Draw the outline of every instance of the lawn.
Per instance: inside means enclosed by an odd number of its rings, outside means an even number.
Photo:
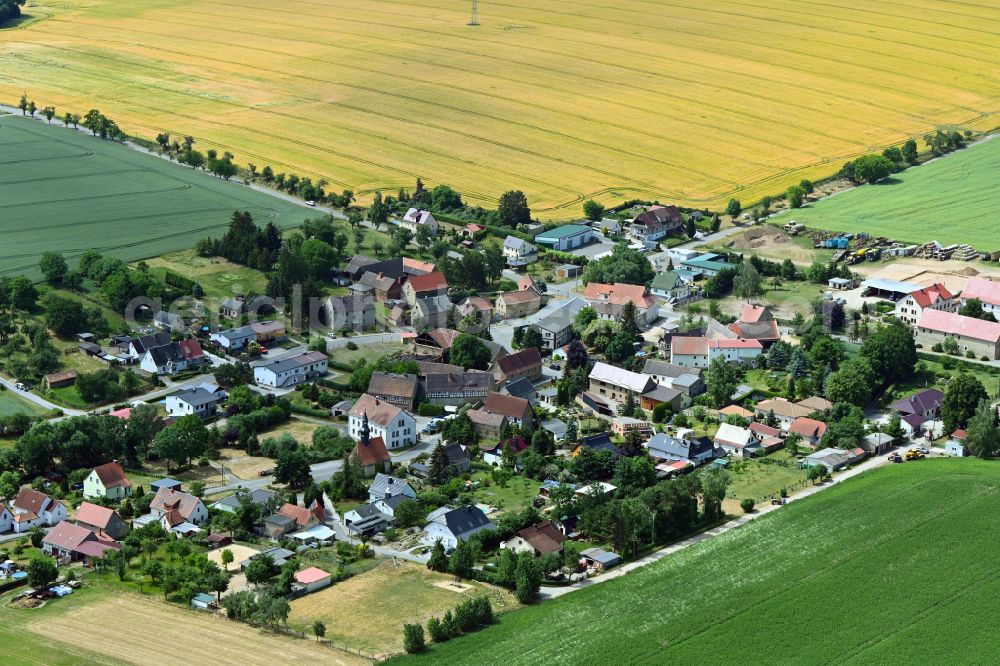
[[[502,486],[492,481],[490,472],[477,472],[472,477],[473,481],[479,481],[481,485],[473,491],[473,497],[476,502],[486,504],[495,507],[501,513],[508,511],[518,511],[530,505],[533,500],[538,494],[539,482],[535,479],[528,478],[522,474],[514,475]],[[489,480],[489,486],[482,485],[485,480]]]
[[[8,390],[4,390],[0,392],[0,417],[11,416],[17,414],[25,414],[31,416],[42,415],[46,410],[37,405],[22,398],[13,392]]]
[[[503,617],[497,626],[431,649],[424,661],[452,664],[594,664],[596,655],[613,655],[616,663],[705,663],[708,654],[712,664],[800,663],[903,664],[984,663],[993,661],[992,621],[1000,610],[1000,578],[993,561],[996,531],[1000,528],[1000,495],[996,485],[997,463],[968,459],[942,459],[885,467],[844,482],[717,537],[698,544],[627,575]],[[604,618],[604,631],[579,631],[588,618]]]
[[[441,616],[469,596],[485,591],[489,594],[495,610],[500,611],[514,607],[516,603],[510,594],[484,584],[472,582],[470,592],[462,593],[435,586],[454,580],[453,576],[433,572],[422,566],[407,562],[395,562],[384,560],[375,568],[327,588],[292,601],[292,612],[289,619],[289,625],[307,632],[315,619],[323,620],[327,627],[326,637],[333,642],[369,653],[382,654],[402,651],[402,624],[414,622],[424,623],[432,616]]]
[[[262,272],[230,262],[222,257],[200,257],[192,250],[184,250],[145,260],[152,274],[162,279],[168,270],[172,271],[198,282],[202,287],[206,296],[222,299],[236,295],[243,295],[249,293],[264,293],[267,280]]]
[[[195,136],[198,149],[231,150],[237,162],[330,181],[330,189],[352,188],[364,203],[375,189],[391,194],[423,177],[428,184],[449,183],[473,203],[493,206],[503,191],[523,188],[535,214],[547,219],[579,216],[581,202],[592,196],[608,204],[639,197],[721,208],[732,195],[748,203],[803,179],[829,175],[849,158],[949,123],[987,130],[996,126],[1000,83],[992,74],[996,56],[992,3],[874,7],[860,0],[811,6],[789,0],[761,0],[755,3],[656,3],[643,0],[538,3],[521,0],[480,6],[480,26],[469,27],[469,3],[426,0],[271,3],[216,0],[39,0],[25,11],[41,19],[0,33],[0,99],[12,105],[25,90],[39,105],[83,113],[94,106],[112,115],[126,131],[152,139],[158,131]]]
[[[313,433],[320,427],[324,427],[323,424],[305,420],[297,417],[293,415],[292,418],[267,431],[260,433],[257,437],[262,441],[268,438],[277,438],[284,434],[290,434],[303,445],[311,445]]]
[[[760,505],[779,495],[782,489],[786,489],[789,493],[800,488],[806,481],[805,473],[786,451],[776,451],[765,458],[745,460],[732,460],[727,468],[730,478],[730,483],[727,493],[727,500],[731,500],[731,506],[727,504],[725,508],[728,513],[737,514],[742,513],[739,507],[739,501],[747,498],[755,500]]]
[[[59,250],[72,262],[89,248],[130,261],[151,257],[193,246],[198,238],[208,235],[221,236],[234,209],[249,210],[260,225],[271,221],[282,227],[295,226],[316,213],[308,209],[186,167],[182,167],[79,132],[9,115],[0,117],[0,218],[4,219],[5,242],[0,257],[0,275],[24,274],[34,279],[41,278],[36,267],[37,257],[46,250]]]
[[[338,348],[329,352],[332,359],[338,362],[353,365],[362,359],[370,363],[385,355],[395,354],[405,350],[404,344],[397,342],[378,342],[370,344],[359,344],[357,349],[351,350],[344,347]]]
[[[968,243],[984,250],[996,250],[996,209],[1000,199],[996,186],[996,174],[1000,169],[1000,141],[988,140],[928,164],[895,175],[880,184],[858,187],[778,218],[791,216],[808,227],[851,232],[867,232],[876,236],[886,236],[903,242],[920,243],[937,240],[943,244]]]

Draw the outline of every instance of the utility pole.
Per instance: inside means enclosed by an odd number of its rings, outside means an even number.
[[[468,24],[470,26],[476,26],[480,25],[478,19],[478,15],[477,0],[472,0],[471,15]]]

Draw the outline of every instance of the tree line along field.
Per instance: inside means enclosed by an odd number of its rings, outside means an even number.
[[[58,250],[71,262],[88,248],[131,261],[193,246],[199,237],[223,234],[235,209],[249,210],[260,225],[270,221],[281,227],[294,226],[314,215],[314,211],[238,184],[180,166],[83,133],[13,115],[0,115],[0,215],[5,239],[0,250],[0,274],[39,277],[37,259],[46,250]]]
[[[452,664],[601,664],[612,654],[616,663],[695,663],[732,664],[779,663],[911,664],[986,663],[996,658],[992,627],[1000,605],[1000,576],[993,555],[1000,519],[996,464],[972,459],[937,459],[884,467],[846,481],[743,526],[610,581],[502,617],[497,626],[433,647],[422,661]]]
[[[132,0],[40,0],[27,11],[39,19],[0,33],[0,98],[12,104],[24,90],[40,104],[83,112],[95,106],[116,119],[127,132],[152,137],[159,131],[196,136],[200,146],[232,151],[237,158],[361,192],[412,187],[416,177],[452,185],[473,202],[491,206],[505,189],[522,188],[541,218],[577,216],[581,200],[592,197],[608,203],[638,196],[720,208],[732,195],[749,202],[803,179],[830,175],[849,158],[949,123],[982,131],[997,126],[1000,81],[988,75],[1000,56],[1000,14],[990,4],[916,0],[875,6],[865,1],[715,0],[711,2],[616,0],[487,3],[480,7],[480,26],[467,27],[469,3],[451,0],[293,0],[278,4],[261,0],[173,0],[164,4]]]
[[[782,223],[791,218],[807,227],[846,232],[866,232],[874,236],[885,236],[907,243],[921,243],[937,240],[943,244],[966,243],[984,251],[991,251],[1000,247],[996,234],[1000,229],[997,216],[1000,194],[997,184],[997,175],[1000,171],[1000,140],[990,139],[921,166],[894,175],[879,184],[850,189],[801,209],[791,211],[776,219]]]

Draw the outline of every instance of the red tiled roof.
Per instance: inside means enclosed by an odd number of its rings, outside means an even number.
[[[309,567],[309,568],[299,571],[294,574],[295,581],[301,584],[306,585],[320,581],[331,576],[331,574],[316,567]]]
[[[96,540],[94,533],[83,527],[70,523],[66,521],[62,521],[50,530],[48,534],[43,538],[43,542],[64,550],[74,550],[78,547],[85,541],[92,540]]]
[[[447,288],[448,284],[444,274],[439,271],[435,271],[430,273],[410,277],[408,283],[414,291],[418,293],[428,291],[443,289]]]
[[[748,348],[761,349],[763,348],[761,344],[758,340],[737,338],[738,339],[709,340],[708,344],[710,348],[716,349],[735,348]]]
[[[402,412],[401,408],[386,401],[377,398],[365,392],[356,402],[348,414],[357,418],[367,415],[369,422],[379,425],[381,427],[387,427]]]
[[[359,441],[354,450],[362,466],[368,466],[390,461],[391,459],[383,441],[382,437],[375,437],[370,439],[368,445],[364,447]]]
[[[971,299],[975,298],[984,303],[995,305],[1000,305],[1000,282],[978,277],[970,277],[961,293],[963,300]]]
[[[502,298],[506,305],[513,305],[531,302],[538,300],[540,301],[541,297],[537,292],[530,290],[507,292],[501,294],[498,298],[498,300]]]
[[[995,343],[1000,339],[1000,323],[983,320],[943,311],[928,309],[923,309],[916,326],[946,335],[956,335],[977,340]]]
[[[310,509],[287,503],[276,512],[295,521],[298,526],[303,527],[307,526],[311,520],[315,515]]]
[[[610,284],[604,284],[591,282],[586,287],[584,294],[585,300],[597,300],[607,302],[613,305],[623,305],[628,302],[632,302],[639,308],[647,308],[655,303],[655,299],[648,294],[644,286],[620,283]]]
[[[178,342],[179,347],[186,360],[191,360],[205,357],[204,353],[197,338],[189,338]]]
[[[770,319],[770,311],[764,306],[749,304],[744,304],[739,320],[746,323],[757,323],[763,320]]]
[[[510,417],[521,419],[530,408],[529,402],[525,399],[493,392],[489,392],[486,397],[483,411],[495,414],[499,414]]]
[[[789,427],[789,432],[795,433],[809,438],[816,437],[822,438],[827,429],[827,424],[821,421],[804,417],[799,417]]]
[[[498,359],[497,364],[498,369],[505,375],[524,370],[540,366],[542,362],[541,356],[537,348],[531,347]]]
[[[12,503],[14,507],[23,512],[29,512],[37,515],[46,510],[55,501],[49,496],[33,489],[28,486],[24,486],[19,490],[18,494]]]
[[[675,337],[671,339],[671,348],[672,354],[683,355],[708,355],[708,342],[707,338],[701,337]]]
[[[127,420],[131,417],[132,408],[123,408],[118,410],[110,412],[109,415],[123,420]]]
[[[952,438],[960,441],[966,439],[966,430],[962,429],[956,429],[951,435]]]
[[[954,297],[947,288],[941,283],[936,283],[931,285],[910,293],[909,296],[913,297],[917,304],[923,308],[929,307],[939,299],[945,300],[949,300]]]
[[[94,468],[94,471],[97,475],[105,489],[119,487],[130,488],[132,485],[128,479],[122,466],[117,462],[111,462]]]
[[[157,492],[150,505],[150,508],[161,511],[175,511],[186,520],[190,519],[201,502],[196,496],[170,488],[160,487]]]
[[[115,514],[114,510],[87,502],[83,502],[78,509],[76,515],[76,522],[83,523],[106,530],[110,524]]]
[[[564,537],[561,531],[551,521],[547,521],[525,528],[516,534],[529,543],[537,551],[543,555],[560,551],[563,545]]]
[[[780,429],[768,426],[765,424],[754,422],[747,427],[752,431],[761,435],[772,437],[778,437],[781,433]]]

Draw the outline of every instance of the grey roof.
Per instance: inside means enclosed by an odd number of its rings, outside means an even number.
[[[277,374],[311,363],[316,361],[313,359],[302,359],[308,354],[299,354],[294,356],[269,363],[259,366],[267,369]]]
[[[175,342],[156,347],[147,348],[147,351],[151,356],[156,366],[161,367],[167,365],[167,363],[180,361],[184,359],[184,355],[180,348],[179,344]]]
[[[445,446],[445,452],[450,464],[463,464],[468,463],[471,459],[469,452],[461,445],[457,443],[453,443]]]
[[[131,340],[131,344],[135,347],[137,352],[141,354],[150,348],[157,347],[170,343],[171,337],[169,332],[162,331],[155,334],[137,337]]]
[[[345,269],[345,273],[353,275],[370,265],[379,263],[379,260],[365,255],[357,254],[352,256]]]
[[[404,493],[406,488],[410,487],[411,492],[413,490],[407,481],[388,475],[381,473],[377,473],[369,489],[369,495],[382,497]]]
[[[558,438],[562,436],[567,432],[568,428],[566,423],[558,419],[552,419],[544,421],[540,424],[542,428],[551,433]]]
[[[393,509],[397,508],[401,504],[406,501],[414,501],[413,499],[405,495],[397,494],[382,498],[380,501],[384,502],[388,506]]]
[[[590,548],[581,551],[580,555],[584,557],[601,563],[605,565],[617,564],[620,560],[620,556],[613,552],[598,548]]]
[[[293,523],[294,519],[288,517],[282,514],[276,513],[267,517],[265,521],[276,525],[283,526]]]
[[[537,326],[542,329],[552,332],[558,332],[572,325],[576,315],[582,308],[587,306],[586,302],[579,298],[573,298],[560,307],[554,312],[537,322]]]
[[[656,385],[654,389],[643,394],[643,396],[651,400],[655,400],[661,402],[672,402],[679,396],[683,394],[677,389],[660,385]]]
[[[253,337],[256,335],[252,328],[248,326],[243,326],[238,328],[219,331],[217,335],[224,337],[229,340]]]
[[[535,388],[531,381],[523,377],[507,384],[503,387],[502,391],[512,396],[527,399],[535,393]]]
[[[210,392],[200,387],[192,389],[186,389],[177,393],[174,397],[194,407],[198,407],[219,402],[220,398],[218,394]]]
[[[248,492],[249,498],[253,504],[258,506],[265,505],[275,497],[275,493],[265,489],[254,489]],[[240,493],[236,493],[220,500],[214,503],[214,505],[223,505],[228,507],[237,508],[240,506],[239,497]]]
[[[231,297],[225,299],[221,302],[220,307],[225,309],[237,311],[242,311],[245,307],[245,301],[239,298]]]
[[[174,326],[178,325],[183,326],[184,322],[183,318],[179,315],[166,311],[161,310],[155,313],[153,318],[155,322]]]
[[[329,306],[348,313],[362,312],[368,309],[374,309],[374,299],[370,293],[355,293],[342,296],[329,298]]]
[[[660,433],[648,441],[648,451],[650,456],[661,458],[681,460],[690,460],[696,457],[712,451],[714,447],[712,441],[698,439],[694,440],[681,439]]]
[[[508,235],[504,242],[504,246],[508,248],[520,250],[526,246],[532,251],[536,250],[535,246],[516,236]]]
[[[612,441],[610,437],[607,433],[595,434],[580,440],[580,446],[588,448],[595,452],[604,451],[609,451],[617,458],[623,456],[622,452]]]
[[[677,365],[671,363],[665,360],[655,359],[647,359],[644,364],[641,372],[644,374],[677,378],[683,375],[701,375],[700,369]]]
[[[451,309],[452,304],[447,295],[437,295],[439,296],[417,299],[415,302],[414,309],[419,311],[421,315],[427,318],[437,314],[446,313]]]
[[[366,503],[354,508],[351,511],[355,512],[363,520],[375,517],[381,517],[384,515],[375,507],[374,503]]]
[[[443,517],[444,523],[456,538],[465,538],[485,529],[495,529],[495,525],[488,518],[477,506],[467,505],[447,512]]]
[[[458,373],[435,373],[427,374],[425,378],[425,389],[427,393],[451,392],[460,391],[487,391],[492,389],[493,379],[491,374],[486,372],[467,372]]]

